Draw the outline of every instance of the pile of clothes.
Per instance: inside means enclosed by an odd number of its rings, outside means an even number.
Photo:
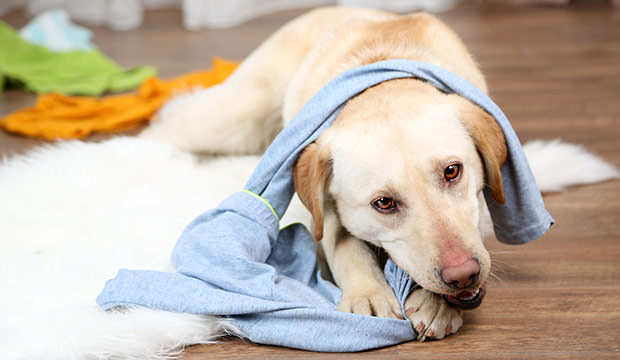
[[[40,94],[35,105],[30,108],[21,109],[0,118],[0,129],[14,133],[51,140],[62,139],[83,138],[94,132],[122,131],[148,121],[169,98],[176,94],[210,86],[220,83],[236,68],[237,63],[215,58],[212,69],[194,72],[168,80],[163,80],[155,77],[156,69],[149,66],[140,66],[126,70],[99,51],[91,42],[92,34],[89,30],[71,23],[66,11],[54,10],[39,15],[19,32],[0,20],[0,89],[20,88]],[[138,88],[137,92],[100,98],[102,94],[123,92]]]

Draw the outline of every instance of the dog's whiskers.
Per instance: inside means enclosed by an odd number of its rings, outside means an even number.
[[[500,268],[503,267],[509,267],[511,263],[502,261],[496,259],[492,259],[491,263],[491,267],[495,266]]]
[[[504,263],[500,263],[492,262],[491,265],[491,269],[494,270],[501,272],[505,272],[507,270],[504,268],[508,266],[508,264]]]
[[[503,284],[504,282],[499,276],[494,273],[492,272],[494,271],[490,271],[489,274],[491,276],[497,280],[501,283]]]
[[[489,250],[487,251],[491,254],[509,254],[516,253],[516,251],[502,250]]]
[[[494,256],[492,259],[489,274],[491,276],[495,279],[499,281],[500,283],[504,284],[504,280],[498,275],[503,275],[504,272],[505,274],[505,269],[502,267],[508,266],[508,264],[501,261],[498,261],[496,257]],[[495,252],[491,251],[489,252],[493,254],[491,255],[496,255],[498,253],[503,253],[501,252]],[[506,251],[509,253],[512,251]]]
[[[505,271],[502,267],[502,265],[508,265],[506,264],[498,263],[494,258],[491,263],[491,269],[490,267],[489,275],[496,279],[497,280],[501,283],[504,283],[503,279],[495,273],[500,273],[501,276]]]

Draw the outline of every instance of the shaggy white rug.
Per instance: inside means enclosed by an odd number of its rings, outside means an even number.
[[[226,333],[235,333],[235,329],[225,319],[136,308],[122,313],[105,313],[97,308],[95,301],[105,281],[113,277],[120,268],[172,271],[168,258],[176,239],[187,224],[198,214],[215,206],[226,196],[241,189],[257,162],[257,157],[228,157],[213,159],[201,159],[170,146],[141,139],[121,137],[99,143],[67,142],[38,149],[26,155],[4,160],[0,167],[0,309],[0,358],[10,360],[25,359],[165,359],[179,353],[185,345],[208,342]],[[543,143],[539,142],[525,148],[542,191],[558,191],[569,185],[599,181],[619,176],[617,170],[576,146],[557,142]],[[308,220],[307,213],[287,214],[291,220]],[[566,177],[568,168],[575,172]]]
[[[95,300],[105,281],[113,277],[120,268],[146,269],[172,271],[168,258],[176,240],[184,228],[195,216],[219,203],[225,196],[242,188],[257,161],[256,157],[223,158],[204,161],[167,145],[130,138],[118,138],[97,144],[73,141],[39,149],[25,156],[16,157],[4,162],[0,171],[0,343],[4,359],[103,359],[122,354],[124,358],[148,359],[164,358],[186,344],[206,342],[223,333],[220,322],[207,321],[200,316],[141,309],[123,314],[107,314],[96,307]]]

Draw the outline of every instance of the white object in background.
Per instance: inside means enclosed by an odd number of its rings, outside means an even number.
[[[65,0],[25,0],[23,1],[26,12],[28,16],[33,16],[47,10],[56,9],[66,9],[65,4]]]
[[[287,9],[319,6],[332,4],[333,0],[230,0],[226,1],[210,0],[183,0],[184,24],[187,29],[197,29],[201,27],[216,28],[226,28],[238,25],[253,18],[269,13]]]
[[[419,11],[440,12],[448,10],[456,6],[460,0],[339,0],[338,3],[343,6],[351,6],[375,8],[400,13],[414,11]]]
[[[106,0],[64,0],[62,6],[57,6],[54,8],[62,8],[67,11],[72,19],[81,21],[90,25],[105,25],[106,7]],[[36,0],[42,3],[46,0]],[[53,0],[57,2],[57,0]]]
[[[196,30],[203,27],[212,28],[227,28],[235,26],[254,18],[268,13],[295,8],[315,7],[329,5],[337,5],[375,8],[397,12],[405,12],[419,10],[435,12],[447,10],[455,6],[461,0],[230,0],[226,1],[208,0],[183,0],[183,21],[186,28],[192,30]]]
[[[43,46],[53,51],[91,50],[95,47],[91,41],[92,37],[92,32],[88,29],[74,24],[70,21],[68,13],[64,10],[48,10],[38,15],[19,31],[21,37],[30,43]]]
[[[24,7],[28,16],[33,16],[48,10],[57,9],[62,9],[67,11],[72,19],[92,25],[106,25],[115,30],[128,30],[137,28],[141,25],[143,17],[143,13],[145,9],[154,9],[176,7],[180,7],[181,0],[0,0],[0,15],[16,8]],[[8,1],[7,5],[3,1]]]
[[[144,9],[151,9],[183,6],[183,23],[186,29],[196,30],[202,28],[226,28],[235,26],[259,16],[278,11],[296,8],[307,8],[330,5],[357,6],[374,8],[403,13],[416,10],[421,10],[433,12],[445,11],[455,6],[461,0],[230,0],[224,1],[212,0],[1,0],[0,11],[6,11],[26,3],[27,12],[30,16],[54,8],[67,10],[72,19],[86,22],[93,25],[107,25],[114,30],[129,30],[141,26]],[[3,3],[8,1],[7,6]]]
[[[107,5],[107,25],[114,30],[129,30],[137,28],[141,25],[143,18],[143,6],[141,0],[108,0]]]
[[[198,0],[183,0],[182,6],[183,12],[183,24],[186,29],[191,30],[197,30],[201,28],[203,24],[204,1]]]

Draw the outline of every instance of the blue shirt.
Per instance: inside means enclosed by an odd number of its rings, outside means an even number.
[[[171,311],[227,316],[253,342],[318,351],[359,351],[396,344],[414,339],[416,335],[408,320],[380,318],[340,312],[335,310],[342,294],[337,287],[320,276],[315,253],[315,241],[303,225],[295,224],[280,230],[279,220],[286,210],[294,193],[292,170],[299,153],[333,122],[347,101],[367,88],[387,80],[412,77],[426,81],[446,93],[455,93],[480,106],[493,116],[501,127],[507,142],[508,158],[501,170],[506,201],[505,205],[497,204],[485,189],[485,196],[498,240],[506,243],[521,244],[542,236],[554,222],[546,210],[518,138],[504,114],[491,99],[473,85],[457,75],[437,66],[419,61],[394,59],[354,68],[335,78],[317,93],[277,137],[265,153],[243,191],[231,195],[216,208],[203,213],[190,223],[177,242],[171,257],[176,273],[149,271],[121,270],[114,279],[108,281],[96,301],[104,310],[120,306],[142,306]],[[388,259],[384,272],[402,306],[414,283],[411,278]]]

